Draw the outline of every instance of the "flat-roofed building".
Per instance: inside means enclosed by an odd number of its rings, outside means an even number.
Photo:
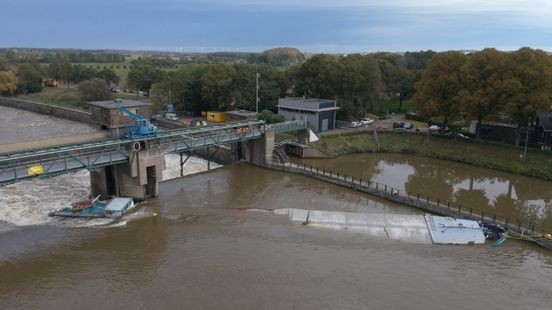
[[[336,111],[340,109],[336,104],[336,100],[322,99],[287,98],[280,98],[278,101],[278,113],[282,115],[287,121],[302,118],[306,118],[310,129],[315,132],[327,131],[335,128],[336,115]]]
[[[149,103],[135,100],[114,99],[116,100],[98,101],[89,102],[90,111],[92,115],[92,119],[103,128],[110,130],[111,136],[116,137],[120,135],[124,130],[125,126],[134,124],[134,120],[125,113],[117,109],[119,105],[133,113],[137,114],[147,119],[151,118],[151,104]]]

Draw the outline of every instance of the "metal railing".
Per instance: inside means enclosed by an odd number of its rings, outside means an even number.
[[[418,193],[412,193],[384,184],[350,176],[310,165],[287,162],[276,161],[266,165],[268,168],[295,173],[311,177],[356,190],[362,191],[388,200],[394,202],[410,206],[424,211],[446,216],[481,221],[498,225],[506,226],[511,230],[521,235],[541,235],[545,233],[545,227],[542,223],[535,219],[527,218],[510,218],[494,213],[476,208],[463,206],[450,201],[441,200]]]

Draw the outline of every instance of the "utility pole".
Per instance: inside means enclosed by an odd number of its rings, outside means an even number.
[[[527,128],[526,131],[526,136],[524,152],[523,159],[523,163],[527,162],[526,161],[526,158],[528,142],[529,132],[529,128]]]
[[[259,101],[260,103],[259,94],[259,81],[260,75],[257,71],[256,73],[256,112],[258,115],[259,111]]]

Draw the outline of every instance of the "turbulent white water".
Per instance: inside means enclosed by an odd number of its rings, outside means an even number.
[[[11,230],[18,226],[50,224],[61,226],[78,227],[104,225],[109,223],[110,219],[87,220],[79,219],[55,219],[48,216],[48,212],[65,207],[76,201],[90,198],[90,176],[88,170],[82,170],[46,179],[37,178],[13,184],[0,188],[0,233]],[[180,177],[179,155],[165,154],[166,168],[163,172],[163,180]],[[207,161],[197,157],[190,157],[184,166],[184,175],[194,174],[207,170]],[[211,168],[216,168],[221,166],[211,162]]]
[[[168,180],[180,177],[180,156],[177,154],[166,154],[165,157],[166,165],[166,169],[162,172],[163,180]],[[207,170],[208,166],[207,161],[201,158],[192,156],[184,163],[183,175],[187,175],[199,173]],[[210,163],[211,169],[217,168],[222,166],[212,162]]]

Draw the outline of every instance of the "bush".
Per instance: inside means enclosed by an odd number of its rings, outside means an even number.
[[[111,99],[111,92],[106,84],[105,80],[97,78],[92,79],[84,81],[79,84],[79,92],[81,96],[82,100],[87,102],[92,101],[107,100]]]
[[[273,114],[270,119],[270,122],[271,124],[284,122],[285,120],[284,116],[279,114]]]
[[[264,110],[260,112],[259,118],[260,120],[264,120],[265,122],[270,123],[270,121],[274,114],[272,111],[268,110]]]

